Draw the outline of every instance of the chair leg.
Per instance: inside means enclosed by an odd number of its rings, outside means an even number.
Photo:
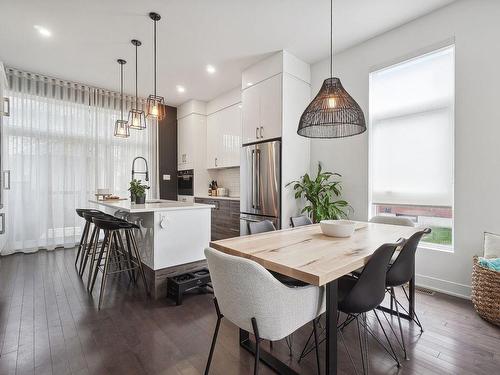
[[[389,346],[392,353],[391,357],[397,362],[397,366],[398,368],[402,366],[401,365],[398,358],[396,353],[388,337],[380,319],[377,313],[376,309],[373,310],[373,311],[376,317],[378,323],[381,328],[385,338]]]
[[[407,352],[404,337],[402,327],[401,320],[399,312],[398,304],[397,302],[395,303],[396,311],[401,339],[401,343],[404,355],[405,360],[408,360]],[[395,293],[393,288],[391,288],[391,294],[394,299],[395,297]]]
[[[414,308],[411,309],[414,317],[413,320],[420,328],[422,334],[424,331],[423,327],[416,313]],[[402,285],[401,288],[402,288],[408,302],[410,302],[410,299],[408,294],[405,288],[404,289],[404,285]]]
[[[358,372],[354,361],[352,357],[345,341],[344,336],[342,330],[338,330],[338,332],[340,336],[342,342],[345,348],[349,358],[352,364],[356,375],[358,374]]]
[[[299,364],[303,358],[307,355],[306,351],[308,348],[308,346],[313,336],[314,332],[314,327],[310,334],[299,357],[298,362]]]
[[[363,373],[364,374],[368,373],[366,371],[364,356],[363,351],[363,343],[360,326],[359,321],[359,316],[356,316],[356,321],[358,337],[360,351],[362,363]]]
[[[217,314],[217,320],[216,327],[214,333],[207,363],[204,375],[208,375],[216,343],[220,326],[221,321],[223,317],[223,316],[220,312],[218,304],[216,298],[214,298],[214,302]]]
[[[315,344],[316,357],[317,365],[317,369],[318,375],[322,374],[321,373],[320,365],[319,350],[319,342],[318,337],[316,320],[314,318],[313,321],[313,329]]]
[[[256,348],[255,352],[254,373],[254,375],[258,375],[259,371],[260,353],[260,342],[261,340],[259,334],[257,323],[255,318],[252,318],[251,320],[255,338],[255,344]]]
[[[365,352],[366,370],[366,374],[369,374],[369,354],[368,335],[368,330],[367,326],[366,313],[363,313],[362,316],[364,328],[364,338]]]

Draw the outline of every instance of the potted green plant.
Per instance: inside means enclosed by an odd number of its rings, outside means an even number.
[[[341,175],[337,173],[327,172],[323,172],[321,163],[318,163],[318,170],[315,178],[311,178],[307,173],[298,180],[290,182],[286,186],[292,185],[295,192],[295,199],[305,198],[307,205],[302,209],[301,213],[307,213],[314,223],[318,223],[322,220],[333,219],[346,219],[352,209],[347,201],[340,199],[342,187],[340,179]]]
[[[137,204],[145,204],[146,196],[146,189],[149,189],[149,186],[146,185],[141,183],[141,180],[134,179],[130,182],[130,186],[128,190],[130,191],[131,195],[131,200]]]

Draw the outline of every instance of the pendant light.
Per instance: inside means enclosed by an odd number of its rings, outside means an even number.
[[[135,47],[135,103],[133,108],[129,111],[128,118],[128,123],[129,129],[142,130],[146,128],[146,123],[145,112],[139,108],[138,93],[138,48],[142,43],[138,40],[134,39],[130,41]]]
[[[124,118],[123,113],[123,67],[126,61],[122,59],[118,59],[117,61],[120,66],[120,119],[116,120],[115,125],[114,136],[122,138],[126,138],[130,136],[129,127],[127,122]]]
[[[156,77],[157,73],[157,23],[161,18],[159,14],[154,12],[150,12],[149,17],[154,21],[154,44],[153,48],[154,72],[154,93],[148,97],[147,102],[147,117],[151,119],[162,120],[165,115],[164,98],[157,95],[157,81]]]
[[[297,132],[299,135],[310,138],[340,138],[352,136],[362,133],[366,131],[365,117],[360,107],[343,87],[339,78],[333,76],[333,0],[331,0],[330,37],[330,78],[325,79],[320,90],[314,99],[308,106],[301,116]]]

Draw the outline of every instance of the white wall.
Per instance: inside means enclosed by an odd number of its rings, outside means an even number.
[[[455,123],[454,252],[450,253],[422,248],[417,253],[417,284],[461,296],[470,296],[470,279],[473,255],[481,253],[483,231],[500,232],[500,96],[498,92],[500,85],[500,0],[462,0],[338,54],[335,58],[335,74],[340,77],[344,86],[362,107],[368,120],[368,84],[370,71],[429,48],[451,38],[455,38],[456,52],[456,84]],[[326,169],[341,173],[344,181],[344,196],[355,208],[354,219],[366,220],[368,216],[368,135],[366,134],[346,139],[313,141],[311,145],[311,171],[315,168],[318,160],[323,162]],[[312,93],[316,94],[324,78],[328,76],[328,59],[312,66]]]

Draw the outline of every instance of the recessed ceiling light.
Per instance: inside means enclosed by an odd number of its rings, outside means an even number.
[[[251,82],[247,82],[247,86],[251,86],[254,84]]]
[[[42,26],[38,25],[34,25],[34,27],[39,33],[41,35],[44,37],[50,37],[52,34],[52,32],[46,28]]]
[[[206,71],[210,74],[214,74],[216,72],[216,68],[212,65],[207,65],[206,67]]]
[[[178,92],[180,93],[184,93],[185,91],[185,87],[181,85],[177,85],[176,87]]]

